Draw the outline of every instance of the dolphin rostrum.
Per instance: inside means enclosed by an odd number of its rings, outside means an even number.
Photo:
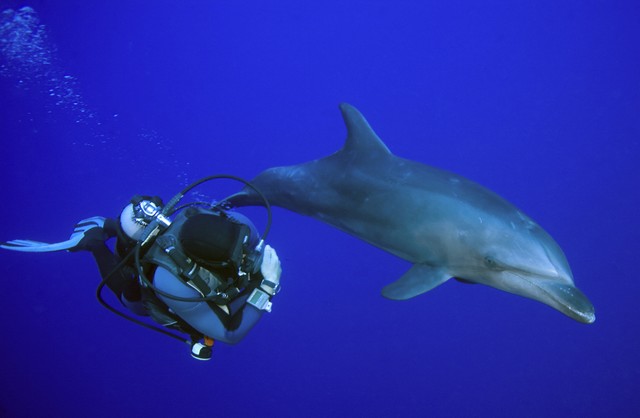
[[[340,107],[347,129],[347,139],[342,149],[328,157],[293,166],[270,168],[259,174],[252,182],[267,198],[271,204],[321,220],[414,264],[400,279],[382,288],[383,297],[398,300],[408,299],[428,291],[452,278],[465,282],[479,283],[539,301],[580,322],[591,323],[596,319],[593,306],[584,294],[574,286],[572,273],[561,247],[538,224],[500,196],[474,182],[452,173],[393,155],[371,128],[360,112],[351,105],[343,103]],[[234,206],[261,205],[262,201],[250,187],[227,199]]]

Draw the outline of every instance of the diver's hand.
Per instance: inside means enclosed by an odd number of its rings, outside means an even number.
[[[280,261],[275,250],[270,246],[266,244],[264,251],[263,260],[261,266],[261,272],[264,278],[260,288],[270,295],[274,295],[279,289],[280,278],[282,270]]]

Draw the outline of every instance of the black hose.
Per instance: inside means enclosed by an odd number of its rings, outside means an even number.
[[[237,176],[222,174],[219,175],[214,175],[202,178],[185,187],[182,191],[175,195],[164,207],[162,213],[163,215],[168,216],[174,213],[173,208],[188,192],[202,183],[216,179],[227,179],[239,181],[254,190],[261,198],[267,211],[267,223],[264,231],[260,239],[264,242],[271,228],[272,220],[272,215],[271,206],[265,195],[250,182]]]
[[[144,327],[163,334],[180,341],[186,344],[190,344],[190,341],[161,328],[152,325],[128,315],[127,314],[116,309],[107,303],[102,297],[102,290],[112,276],[123,267],[134,254],[136,250],[131,250],[124,259],[120,261],[116,267],[107,275],[101,281],[96,290],[96,298],[103,307],[115,314],[125,319]]]

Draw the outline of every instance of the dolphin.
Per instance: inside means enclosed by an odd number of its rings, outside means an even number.
[[[582,323],[592,323],[595,319],[594,307],[588,299],[574,284],[573,276],[564,253],[554,239],[535,222],[516,207],[485,187],[456,174],[393,155],[372,129],[361,113],[354,106],[344,103],[340,107],[347,130],[347,137],[342,149],[330,156],[298,165],[268,168],[250,182],[264,194],[271,204],[318,219],[412,263],[412,267],[396,281],[382,288],[382,295],[389,299],[405,300],[426,292],[453,278],[466,283],[479,283],[541,302]],[[235,207],[264,204],[253,188],[246,187],[226,200]]]

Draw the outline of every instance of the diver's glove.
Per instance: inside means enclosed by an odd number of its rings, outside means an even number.
[[[282,270],[280,261],[275,250],[270,246],[266,244],[261,267],[261,271],[263,278],[260,288],[271,296],[272,296],[279,292],[280,288],[280,278]]]

